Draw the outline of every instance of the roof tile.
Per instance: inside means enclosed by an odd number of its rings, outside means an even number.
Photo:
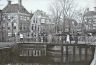
[[[22,5],[16,4],[10,4],[12,5],[7,5],[3,10],[4,13],[19,13],[17,12],[24,13],[29,14],[29,13]]]

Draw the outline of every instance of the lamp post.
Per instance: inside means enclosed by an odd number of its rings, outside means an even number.
[[[13,28],[14,24],[12,20],[12,37],[14,37],[13,32]]]
[[[2,35],[2,42],[4,42],[4,37],[3,34],[4,36],[3,31],[3,25],[1,29]]]

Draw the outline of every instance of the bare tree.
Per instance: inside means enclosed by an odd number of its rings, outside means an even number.
[[[49,8],[50,8],[50,9],[52,16],[53,20],[56,24],[55,30],[57,34],[58,31],[60,18],[62,11],[60,7],[60,5],[57,5],[60,3],[56,1],[55,3],[55,0],[54,1],[53,3],[52,1],[52,3]]]
[[[50,6],[50,9],[52,13],[53,19],[54,17],[56,24],[57,22],[56,27],[57,25],[56,29],[58,29],[58,26],[60,22],[60,18],[61,20],[62,18],[63,24],[61,31],[64,32],[65,32],[65,26],[66,26],[65,22],[66,18],[72,19],[76,19],[80,17],[78,17],[78,12],[80,12],[80,10],[77,11],[78,5],[77,4],[79,3],[75,3],[75,0],[54,0],[54,3],[51,4],[54,4]],[[69,28],[69,34],[70,32],[70,26]],[[79,19],[78,19],[78,20],[82,21]],[[71,26],[71,24],[68,25]],[[68,23],[70,23],[69,21]]]
[[[55,22],[57,22],[57,25],[60,22],[60,20],[62,18],[63,22],[65,23],[65,18],[71,18],[71,19],[74,18],[75,14],[76,7],[74,7],[75,6],[75,3],[74,0],[54,0],[54,3],[52,3],[53,5],[50,6],[50,9],[52,13],[53,18],[54,18]],[[63,27],[63,32],[65,27]],[[65,25],[64,25],[65,26]]]

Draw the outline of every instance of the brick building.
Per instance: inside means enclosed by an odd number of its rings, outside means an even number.
[[[29,33],[29,29],[30,19],[30,13],[26,10],[22,4],[22,0],[18,0],[18,3],[16,4],[11,4],[11,0],[8,0],[8,4],[3,10],[3,14],[2,18],[3,16],[3,21],[7,23],[5,27],[6,27],[7,34],[8,38],[6,39],[11,40],[14,38],[15,40],[19,38],[19,34],[23,34],[25,38],[26,37],[27,37]]]
[[[96,30],[96,11],[96,7],[94,7],[95,10],[93,11],[88,11],[84,14],[83,18],[84,16],[83,22],[84,20],[84,28],[85,26],[84,30],[86,31],[90,31],[91,32],[95,30]]]
[[[52,23],[50,18],[44,11],[38,10],[35,12],[34,13],[31,19],[30,28],[30,35],[31,37],[36,39],[36,41],[39,37],[43,37],[51,33],[52,33],[54,25],[54,23]]]

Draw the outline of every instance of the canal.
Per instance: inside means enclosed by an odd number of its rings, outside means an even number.
[[[67,45],[63,46],[63,50],[61,50],[61,46],[56,46],[50,45],[52,46],[48,45],[47,46],[45,45],[34,45],[30,44],[32,45],[18,45],[12,48],[8,48],[0,49],[0,65],[90,65],[90,64],[92,60],[94,55],[94,51],[95,47],[94,46],[82,45]]]

